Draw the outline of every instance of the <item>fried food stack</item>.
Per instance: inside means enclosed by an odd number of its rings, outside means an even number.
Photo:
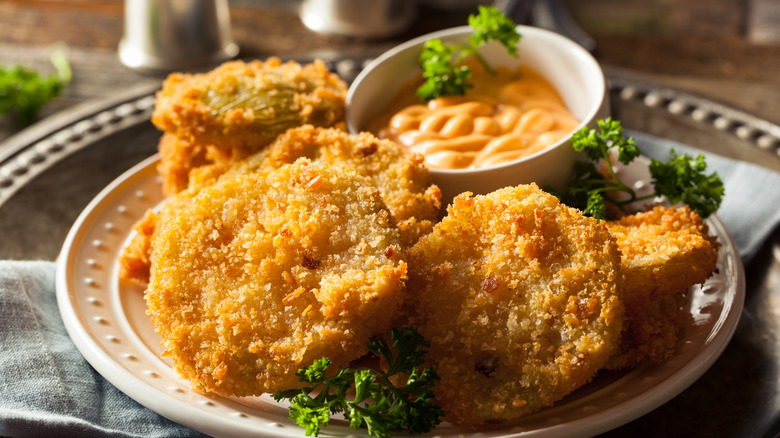
[[[411,325],[432,342],[425,366],[435,366],[441,378],[434,395],[451,423],[476,429],[515,419],[557,402],[605,369],[619,369],[662,361],[673,355],[688,322],[687,293],[692,285],[704,282],[717,267],[718,245],[699,216],[686,207],[657,207],[609,223],[588,218],[533,185],[510,187],[485,195],[461,194],[439,221],[441,192],[432,182],[420,156],[407,154],[393,143],[366,133],[353,135],[329,126],[343,122],[343,86],[318,63],[303,67],[273,59],[263,63],[229,63],[205,75],[172,75],[159,95],[153,121],[162,129],[160,170],[169,199],[135,226],[135,235],[121,257],[122,279],[144,283],[149,313],[175,369],[197,389],[227,395],[248,396],[298,387],[297,370],[324,356],[341,368],[365,353],[368,338],[401,325]]]
[[[690,312],[686,306],[689,289],[694,285],[703,283],[717,268],[719,242],[710,235],[706,224],[699,215],[686,206],[674,207],[656,206],[647,211],[626,216],[618,220],[606,222],[609,232],[616,238],[621,254],[621,262],[625,283],[624,303],[626,310],[626,323],[619,353],[608,362],[607,368],[616,369],[639,366],[644,363],[658,363],[672,356],[685,327],[690,324]]]
[[[157,96],[152,121],[164,132],[159,143],[160,161],[158,167],[163,183],[163,191],[170,196],[183,192],[179,199],[191,197],[203,187],[215,182],[226,172],[234,175],[281,167],[303,157],[322,162],[348,165],[370,180],[381,192],[401,232],[402,243],[406,248],[432,229],[441,207],[441,192],[432,182],[422,156],[405,154],[392,142],[378,139],[367,133],[351,137],[339,128],[326,129],[321,126],[343,126],[346,85],[319,61],[304,66],[272,58],[266,61],[232,61],[202,75],[171,74]],[[142,283],[148,282],[151,259],[151,242],[159,216],[151,209],[134,228],[135,235],[120,259],[120,277]]]
[[[161,159],[159,167],[165,193],[170,196],[186,188],[193,172],[221,173],[234,163],[262,149],[287,129],[306,124],[327,127],[343,124],[347,84],[328,70],[320,60],[304,65],[291,61],[283,63],[277,57],[263,61],[229,61],[204,74],[190,74],[176,73],[169,75],[156,97],[152,120],[153,124],[165,133],[161,138],[159,148]]]
[[[450,422],[476,428],[500,421],[513,419],[552,404],[589,381],[618,349],[623,321],[622,283],[619,248],[604,224],[562,204],[553,196],[531,184],[499,190],[484,196],[458,195],[448,210],[448,215],[409,251],[409,300],[406,305],[410,321],[431,344],[428,356],[429,365],[437,368],[441,380],[434,389],[437,402],[445,411]]]
[[[686,206],[672,207],[659,206],[609,222],[594,220],[559,204],[556,199],[532,186],[517,186],[481,196],[459,195],[448,209],[448,215],[409,251],[409,295],[403,307],[405,319],[431,341],[427,365],[436,367],[442,379],[433,391],[449,422],[478,430],[550,406],[590,380],[601,369],[617,370],[661,362],[674,355],[686,328],[691,324],[688,294],[692,286],[703,282],[716,270],[719,245],[701,218]]]
[[[405,293],[407,247],[432,229],[439,214],[441,193],[431,180],[421,156],[404,154],[395,143],[368,134],[350,135],[338,128],[310,124],[343,125],[344,85],[319,62],[306,66],[272,60],[262,63],[231,62],[203,75],[172,75],[158,95],[153,120],[164,131],[160,144],[160,173],[169,196],[160,208],[152,209],[134,226],[134,235],[120,258],[121,279],[143,283],[149,313],[175,369],[197,389],[226,395],[251,396],[298,386],[297,370],[322,357],[327,357],[339,368],[366,353],[369,337],[388,330]]]

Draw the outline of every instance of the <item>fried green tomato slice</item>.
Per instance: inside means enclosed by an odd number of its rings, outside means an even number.
[[[219,181],[176,206],[176,214],[162,216],[153,243],[150,280],[145,296],[150,317],[163,342],[164,355],[172,359],[174,369],[198,390],[232,396],[252,396],[300,386],[295,372],[319,358],[328,357],[337,369],[366,353],[369,337],[386,330],[403,297],[407,267],[392,218],[377,193],[361,177],[350,170],[301,160],[266,174],[253,173]]]
[[[308,125],[290,130],[278,137],[268,148],[237,163],[233,163],[224,171],[224,166],[203,166],[192,174],[192,179],[186,180],[189,171],[160,171],[164,175],[184,175],[182,182],[187,188],[170,197],[166,207],[160,214],[150,213],[140,222],[134,226],[135,235],[120,257],[120,276],[123,280],[134,281],[144,284],[148,281],[150,252],[154,249],[151,241],[159,216],[171,215],[179,201],[196,195],[200,189],[213,184],[221,178],[229,178],[248,173],[267,172],[291,163],[300,158],[307,158],[322,163],[349,167],[365,178],[368,185],[378,190],[392,215],[400,232],[402,246],[408,248],[423,235],[431,231],[438,218],[441,204],[441,191],[433,182],[421,156],[405,153],[393,142],[376,138],[370,133],[350,134],[335,128],[320,128]]]
[[[693,324],[688,304],[688,292],[692,286],[704,283],[717,268],[719,244],[715,236],[711,236],[706,222],[694,211],[687,206],[665,206],[657,205],[645,211],[625,216],[617,220],[606,222],[609,231],[615,238],[621,253],[621,262],[625,286],[624,302],[626,313],[623,335],[619,352],[605,366],[610,369],[630,368],[647,363],[660,363],[672,356],[678,351],[678,344],[686,326]]]
[[[620,298],[620,259],[616,244],[602,223],[566,206],[534,185],[524,185],[477,196],[467,193],[456,197],[446,216],[429,235],[423,237],[409,252],[409,319],[431,343],[428,358],[428,366],[435,366],[441,379],[433,390],[449,422],[462,426],[477,428],[513,419],[551,405],[590,380],[617,349],[621,331],[623,310]]]
[[[215,145],[221,148],[247,148],[257,151],[287,129],[307,123],[319,126],[332,126],[343,121],[345,111],[346,83],[335,74],[328,71],[323,62],[318,60],[305,65],[290,61],[283,63],[276,57],[264,61],[229,61],[206,73],[198,74],[173,73],[164,81],[162,89],[157,93],[152,121],[158,128],[186,142],[203,145]]]
[[[377,188],[392,214],[401,233],[402,243],[409,247],[423,235],[431,231],[438,218],[441,207],[441,190],[432,182],[428,169],[423,165],[424,159],[421,155],[406,153],[392,141],[380,139],[369,133],[350,134],[335,128],[323,128],[306,125],[286,131],[264,150],[238,163],[227,172],[226,176],[259,171],[264,172],[293,162],[299,158],[304,157],[314,161],[347,166],[368,179],[371,185]],[[208,183],[196,180],[192,183],[195,187]]]

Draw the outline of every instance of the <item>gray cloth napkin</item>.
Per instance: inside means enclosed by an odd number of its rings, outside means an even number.
[[[0,261],[0,436],[17,437],[49,436],[176,437],[193,437],[201,434],[166,419],[140,405],[103,379],[82,357],[66,333],[57,308],[54,286],[55,265],[51,262],[22,262]],[[718,214],[733,236],[746,264],[780,221],[780,174],[752,165],[708,154],[708,165],[720,174],[726,184],[726,197]],[[680,153],[699,153],[690,148],[631,131],[648,157],[665,160],[671,147]]]
[[[116,388],[95,371],[81,355],[69,337],[60,317],[55,295],[55,263],[39,261],[23,262],[15,261],[0,261],[0,437],[40,437],[45,436],[84,437],[199,437],[203,435],[169,420],[142,406]]]

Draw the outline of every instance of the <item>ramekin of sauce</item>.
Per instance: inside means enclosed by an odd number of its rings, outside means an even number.
[[[490,43],[480,49],[481,54],[496,71],[491,75],[475,60],[470,61],[472,87],[462,96],[444,96],[425,103],[414,92],[422,82],[418,58],[425,41],[436,38],[452,44],[463,44],[473,30],[467,25],[418,37],[389,50],[369,64],[350,86],[347,97],[347,127],[352,132],[369,131],[381,137],[392,139],[411,152],[422,154],[435,182],[442,190],[444,203],[461,192],[486,193],[507,186],[535,182],[541,187],[565,188],[578,155],[570,146],[570,134],[584,126],[595,127],[596,121],[609,115],[604,75],[596,60],[583,48],[561,35],[535,27],[519,26],[518,58],[511,57],[499,43]]]
[[[422,154],[429,168],[446,169],[482,168],[510,162],[533,154],[553,145],[565,137],[579,125],[579,121],[572,115],[555,89],[546,79],[525,64],[514,70],[500,65],[492,75],[477,62],[470,62],[472,87],[465,95],[440,97],[424,103],[405,104],[405,96],[413,94],[422,81],[412,80],[403,85],[386,112],[381,113],[368,124],[367,129],[380,137],[392,139],[410,151]]]

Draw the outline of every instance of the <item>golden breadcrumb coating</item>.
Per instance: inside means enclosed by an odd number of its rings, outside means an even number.
[[[295,372],[323,356],[329,358],[338,369],[367,352],[368,338],[387,329],[404,293],[406,266],[393,220],[375,189],[352,170],[301,160],[267,174],[253,173],[223,179],[190,197],[177,201],[176,214],[161,215],[157,233],[154,237],[150,281],[145,295],[150,316],[176,371],[198,390],[236,396],[256,395],[300,386]]]
[[[616,239],[622,255],[621,264],[625,280],[624,302],[626,309],[626,319],[620,351],[606,366],[611,369],[617,369],[664,361],[675,353],[679,339],[686,325],[690,323],[690,312],[682,307],[691,286],[702,283],[717,269],[718,252],[719,244],[714,236],[710,236],[707,225],[699,215],[687,206],[672,207],[658,205],[646,211],[626,216],[618,220],[606,222],[608,229]]]
[[[364,176],[379,190],[383,199],[396,220],[404,245],[411,246],[421,236],[430,232],[438,218],[441,206],[441,191],[432,181],[422,155],[406,153],[392,141],[379,139],[370,133],[350,134],[337,129],[328,129],[305,125],[285,132],[263,151],[239,163],[229,170],[228,175],[258,171],[266,171],[293,162],[302,156],[320,162],[343,164]]]
[[[152,121],[158,128],[186,141],[223,147],[249,147],[257,149],[273,140],[277,135],[292,127],[308,123],[320,126],[330,126],[343,120],[345,110],[346,84],[335,74],[328,71],[323,62],[318,60],[304,66],[292,61],[283,63],[277,58],[270,58],[264,62],[258,60],[247,62],[238,60],[226,62],[209,72],[201,74],[174,73],[168,76],[156,98]]]
[[[609,359],[604,368],[615,370],[635,367],[648,363],[659,363],[673,356],[677,352],[679,341],[684,332],[693,322],[688,305],[688,294],[686,290],[684,293],[674,294],[659,300],[641,299],[632,298],[624,300],[625,314],[623,332],[620,343],[619,352]]]
[[[192,143],[165,132],[161,137],[158,146],[160,160],[157,166],[157,171],[161,178],[163,193],[168,196],[174,195],[188,187],[191,181],[196,179],[215,178],[225,172],[230,166],[255,152],[256,148],[226,148],[200,143]]]
[[[427,365],[436,367],[441,379],[434,389],[436,400],[445,412],[447,420],[455,424],[474,428],[519,417],[550,405],[589,381],[617,349],[622,326],[623,310],[620,298],[620,255],[604,224],[558,202],[557,198],[542,191],[535,184],[497,190],[485,196],[459,195],[448,209],[448,214],[429,235],[423,237],[409,252],[408,312],[410,320],[431,343]]]
[[[400,232],[402,246],[408,248],[423,235],[430,232],[439,215],[441,200],[441,193],[438,187],[432,183],[428,170],[423,164],[422,156],[406,154],[394,143],[388,140],[379,140],[370,133],[350,134],[335,128],[321,128],[306,125],[290,130],[281,135],[266,149],[230,167],[223,177],[228,178],[252,172],[266,172],[290,163],[301,157],[305,157],[314,161],[347,166],[366,178],[371,186],[377,188],[393,216]],[[144,262],[147,270],[154,224],[151,219],[134,227],[136,233],[121,255],[121,265],[132,265],[134,269],[120,272],[122,279],[146,283],[149,273],[144,271]],[[217,165],[205,166],[190,174],[190,187],[178,197],[194,196],[201,188],[214,183],[224,172],[225,165]],[[165,208],[161,215],[167,214]]]
[[[626,216],[618,220],[606,222],[611,234],[616,237],[621,254],[626,287],[626,298],[633,296],[650,297],[655,300],[663,298],[671,294],[687,291],[690,286],[704,282],[717,268],[718,251],[719,245],[715,237],[710,236],[707,225],[701,217],[687,206],[674,207],[656,206],[650,210]]]
[[[142,284],[147,284],[149,280],[149,273],[152,238],[158,222],[158,215],[154,210],[150,209],[145,214],[142,219],[135,224],[131,230],[134,234],[130,242],[123,250],[118,260],[119,268],[119,278],[136,281]]]
[[[186,188],[189,182],[189,174],[193,169],[212,164],[206,156],[208,151],[204,145],[194,144],[181,140],[173,134],[164,133],[160,139],[158,146],[158,150],[160,157],[160,161],[157,166],[158,173],[162,178],[162,185],[163,193],[170,196]]]
[[[273,57],[265,61],[229,61],[206,73],[198,74],[173,73],[164,81],[162,89],[157,93],[151,121],[166,134],[161,138],[159,147],[161,158],[159,169],[163,182],[164,192],[169,196],[187,187],[191,172],[201,170],[216,173],[223,171],[232,163],[259,151],[285,130],[304,124],[323,126],[342,126],[345,112],[346,83],[333,73],[329,72],[322,61],[317,60],[310,64],[302,65],[292,61],[284,63]]]

